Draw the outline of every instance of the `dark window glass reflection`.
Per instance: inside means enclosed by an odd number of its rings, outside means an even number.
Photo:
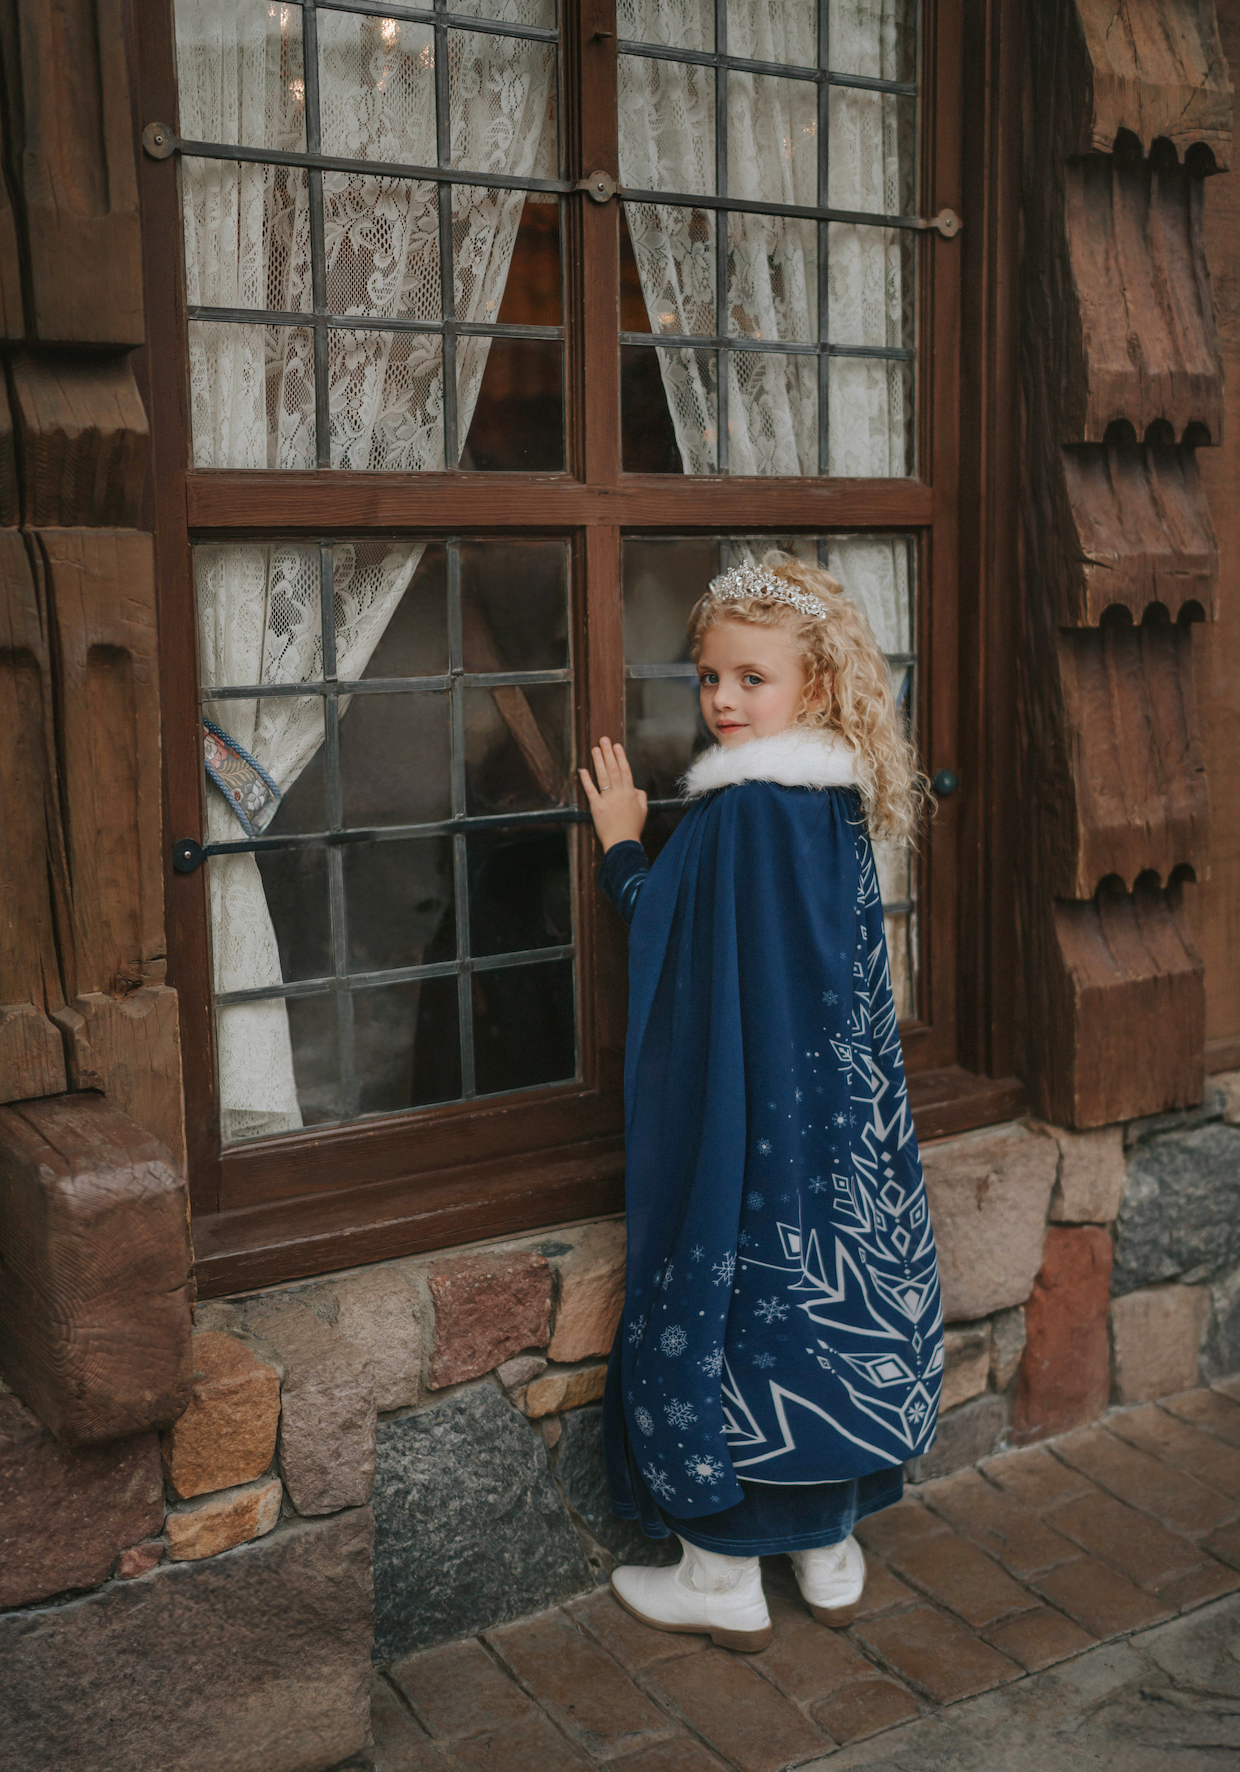
[[[294,997],[287,1000],[296,1087],[304,1123],[311,1126],[338,1119],[344,1110],[341,1090],[335,995],[324,994],[305,997]]]
[[[441,676],[448,669],[446,550],[440,542],[427,544],[396,610],[375,649],[364,673],[365,678]]]
[[[468,840],[468,860],[471,951],[476,957],[565,945],[572,941],[570,883],[567,833],[561,829],[529,833],[476,834]]]
[[[478,471],[563,471],[565,464],[563,397],[563,349],[560,339],[491,338],[480,389],[459,466]],[[461,342],[482,346],[481,339]]]
[[[571,764],[571,705],[568,685],[527,686],[472,690],[465,693],[465,749],[467,810],[473,814],[489,814],[524,811],[566,803],[570,794],[569,771]]]
[[[346,825],[360,827],[434,822],[451,816],[449,710],[445,693],[391,693],[354,695],[340,721],[340,759],[343,811]]]
[[[576,1072],[573,972],[571,960],[483,971],[473,974],[473,1010],[476,1086],[480,1096],[572,1079]]]
[[[333,970],[326,856],[322,850],[295,848],[284,850],[260,850],[255,854],[277,939],[282,977],[285,982],[330,976]]]
[[[417,840],[385,842],[345,847],[343,858],[350,972],[370,972],[414,966],[456,957],[452,848],[449,837]]]
[[[566,669],[569,663],[567,553],[563,542],[461,543],[460,560],[464,668],[471,673]]]
[[[353,998],[355,1058],[360,1113],[398,1112],[460,1097],[461,1087],[456,980],[449,976],[356,991]]]

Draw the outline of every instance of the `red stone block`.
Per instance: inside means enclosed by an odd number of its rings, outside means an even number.
[[[697,1655],[662,1664],[648,1672],[644,1682],[740,1772],[774,1772],[827,1752],[832,1744],[742,1656],[713,1647]]]
[[[486,1641],[560,1729],[589,1753],[611,1758],[665,1732],[668,1722],[613,1659],[560,1612],[486,1633]]]
[[[1234,1446],[1240,1446],[1240,1406],[1229,1400],[1216,1389],[1197,1389],[1163,1400],[1160,1406],[1178,1418],[1203,1428]]]
[[[966,1470],[926,1486],[927,1500],[963,1535],[970,1538],[1001,1560],[1016,1575],[1023,1578],[1078,1554],[1074,1546],[1044,1523],[1037,1514],[1013,1496],[985,1480],[976,1470]]]
[[[1106,1426],[1110,1433],[1161,1458],[1216,1490],[1235,1499],[1240,1499],[1240,1450],[1149,1403],[1141,1408],[1115,1416]]]
[[[1026,1451],[1004,1454],[983,1462],[980,1467],[986,1478],[1030,1508],[1039,1511],[1062,1502],[1094,1493],[1095,1485],[1074,1470],[1064,1465],[1044,1448],[1035,1447]]]
[[[841,1744],[865,1738],[918,1714],[917,1701],[905,1690],[887,1678],[872,1678],[853,1684],[813,1708],[812,1715],[828,1734]]]
[[[1097,1637],[1104,1638],[1144,1628],[1168,1616],[1175,1608],[1144,1593],[1123,1577],[1093,1559],[1085,1558],[1063,1565],[1038,1578],[1036,1585],[1045,1598]]]
[[[1237,1509],[1235,1501],[1204,1485],[1185,1471],[1174,1469],[1145,1450],[1129,1444],[1098,1426],[1071,1434],[1056,1444],[1056,1455],[1079,1470],[1122,1501],[1153,1516],[1175,1529],[1196,1534],[1212,1530],[1235,1516]]]
[[[1234,1566],[1240,1568],[1240,1521],[1221,1529],[1203,1542],[1203,1547],[1214,1555]]]
[[[603,1589],[564,1608],[574,1621],[600,1643],[621,1666],[631,1672],[645,1668],[658,1661],[676,1658],[705,1649],[709,1641],[707,1636],[664,1632],[644,1624],[621,1606],[609,1589]]]
[[[1233,1568],[1213,1561],[1185,1576],[1167,1583],[1159,1589],[1159,1599],[1167,1605],[1186,1611],[1240,1589],[1240,1574]]]
[[[1029,1672],[1037,1671],[1093,1646],[1095,1639],[1057,1612],[1045,1607],[1038,1607],[987,1632],[987,1640],[1000,1651],[1016,1660]]]
[[[814,1620],[799,1597],[796,1602],[772,1591],[766,1587],[774,1634],[772,1643],[752,1660],[789,1697],[800,1704],[824,1699],[849,1682],[872,1673],[871,1667],[843,1634]]]
[[[1112,1248],[1109,1234],[1099,1226],[1068,1227],[1053,1225],[1047,1229],[1042,1265],[1026,1308],[1026,1344],[1021,1363],[1013,1415],[1013,1437],[1018,1445],[1044,1439],[1100,1417],[1108,1405],[1110,1389],[1108,1318]]]
[[[893,1552],[891,1561],[899,1573],[977,1630],[1003,1617],[1028,1609],[1034,1602],[1030,1594],[989,1557],[951,1532],[913,1541]]]
[[[946,1704],[988,1690],[1018,1676],[1021,1670],[1015,1663],[941,1613],[924,1604],[908,1611],[854,1625],[853,1634],[907,1681],[923,1690],[935,1703]]]
[[[613,1762],[617,1772],[726,1772],[723,1762],[690,1736],[678,1735]]]
[[[136,1578],[147,1573],[162,1561],[165,1549],[163,1542],[159,1540],[152,1540],[131,1547],[121,1552],[117,1568],[117,1575],[123,1579]]]
[[[435,1308],[435,1329],[430,1381],[432,1388],[440,1388],[482,1375],[528,1347],[546,1347],[550,1337],[552,1298],[552,1273],[546,1258],[532,1252],[501,1255],[459,1257],[432,1265],[428,1277]]]

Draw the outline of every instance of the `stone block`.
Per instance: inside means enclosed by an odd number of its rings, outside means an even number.
[[[419,1296],[398,1268],[380,1266],[333,1284],[332,1289],[338,1304],[337,1330],[368,1360],[373,1371],[377,1409],[390,1411],[414,1405],[418,1401],[422,1362],[422,1331]]]
[[[527,1386],[521,1400],[525,1413],[532,1418],[556,1414],[599,1400],[604,1392],[607,1368],[604,1364],[595,1363],[573,1368],[551,1368]]]
[[[464,1256],[434,1264],[427,1275],[435,1307],[434,1340],[430,1373],[431,1388],[442,1388],[483,1374],[525,1350],[546,1347],[551,1335],[552,1273],[546,1257],[532,1252],[519,1253]]]
[[[97,1586],[107,1578],[119,1553],[161,1530],[165,1512],[158,1437],[154,1432],[100,1446],[74,1449],[61,1445],[14,1394],[0,1392],[0,1607],[17,1607],[68,1590]]]
[[[570,1507],[584,1523],[593,1538],[619,1562],[661,1565],[680,1560],[680,1548],[674,1538],[659,1540],[648,1538],[634,1522],[619,1519],[611,1510],[604,1460],[603,1441],[603,1411],[600,1405],[591,1405],[574,1411],[565,1417],[553,1467],[556,1482]]]
[[[1192,1387],[1197,1381],[1202,1322],[1210,1304],[1207,1288],[1170,1285],[1128,1293],[1114,1299],[1111,1305],[1111,1329],[1117,1402],[1125,1404],[1154,1400]]]
[[[625,1285],[625,1228],[622,1220],[591,1225],[576,1235],[572,1250],[554,1262],[558,1280],[558,1299],[549,1353],[552,1360],[565,1364],[609,1354],[623,1308]]]
[[[1240,1266],[1215,1277],[1209,1289],[1209,1309],[1204,1327],[1201,1355],[1202,1376],[1211,1382],[1219,1378],[1240,1370]]]
[[[984,1319],[980,1322],[960,1325],[945,1331],[944,1372],[940,1407],[945,1413],[986,1389],[991,1366],[991,1329],[989,1321]]]
[[[1021,1362],[1013,1411],[1013,1438],[1019,1445],[1042,1439],[1096,1419],[1108,1406],[1110,1390],[1108,1323],[1112,1251],[1109,1234],[1098,1226],[1051,1226],[1047,1232],[1043,1264],[1026,1308],[1027,1342]]]
[[[265,1301],[247,1315],[251,1328],[272,1344],[286,1364],[279,1438],[279,1469],[293,1505],[300,1514],[315,1515],[365,1503],[370,1496],[375,1466],[376,1405],[372,1370],[368,1361],[351,1342],[299,1301],[289,1300],[269,1305]]]
[[[0,1617],[0,1732],[6,1764],[28,1772],[262,1772],[323,1772],[362,1749],[367,1739],[371,1639],[371,1511],[363,1508],[326,1521],[290,1522],[259,1541],[205,1562],[166,1563],[141,1580],[116,1583],[69,1605]]]
[[[950,1322],[974,1319],[1025,1302],[1040,1265],[1047,1211],[1058,1168],[1059,1148],[1051,1137],[1015,1123],[929,1144],[921,1152],[937,1245],[946,1319]]]
[[[545,1607],[591,1587],[593,1579],[569,1516],[551,1477],[547,1450],[540,1436],[491,1384],[476,1386],[425,1409],[380,1422],[374,1500],[376,1523],[375,1569],[377,1656],[384,1660]]]
[[[1004,1398],[994,1393],[986,1393],[959,1407],[940,1415],[935,1438],[927,1452],[908,1463],[906,1468],[910,1482],[922,1482],[942,1477],[988,1456],[995,1451],[1007,1426],[1007,1405]]]
[[[283,1489],[278,1478],[270,1478],[210,1496],[169,1512],[164,1523],[169,1557],[176,1561],[200,1560],[266,1535],[276,1526],[279,1516]]]
[[[523,1355],[504,1362],[497,1370],[497,1377],[506,1389],[514,1390],[540,1375],[546,1368],[548,1363],[546,1358],[540,1355]]]
[[[1221,1095],[1223,1102],[1223,1119],[1226,1125],[1240,1126],[1240,1070],[1214,1075],[1210,1081]]]
[[[198,1331],[193,1338],[193,1376],[190,1402],[185,1412],[163,1436],[164,1475],[182,1500],[249,1482],[266,1472],[274,1456],[280,1409],[279,1374],[233,1334]]]
[[[1198,1277],[1240,1264],[1240,1130],[1217,1122],[1162,1135],[1139,1145],[1129,1161],[1128,1179],[1117,1227],[1113,1289],[1119,1295],[1159,1282],[1186,1276]]]
[[[1115,1125],[1084,1132],[1075,1132],[1059,1128],[1050,1129],[1059,1147],[1058,1175],[1052,1197],[1050,1216],[1054,1222],[1081,1223],[1110,1223],[1118,1216],[1127,1178],[1122,1126]]]
[[[996,1390],[1005,1390],[1018,1370],[1026,1342],[1026,1327],[1024,1307],[1016,1307],[996,1314],[991,1320],[991,1377]]]
[[[163,1560],[166,1545],[160,1540],[150,1540],[122,1551],[116,1569],[117,1576],[122,1579],[133,1579],[148,1573]]]

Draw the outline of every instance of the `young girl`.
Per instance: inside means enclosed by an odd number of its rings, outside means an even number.
[[[626,1090],[628,1268],[625,1311],[607,1375],[606,1446],[613,1509],[656,1539],[675,1532],[685,1553],[676,1568],[617,1567],[611,1582],[622,1603],[648,1625],[704,1633],[732,1649],[761,1650],[772,1636],[758,1556],[790,1552],[801,1593],[817,1619],[839,1626],[854,1617],[864,1588],[865,1560],[850,1532],[856,1520],[899,1499],[904,1465],[933,1441],[942,1366],[942,1316],[934,1246],[907,1099],[871,838],[912,835],[921,782],[897,717],[886,663],[862,615],[827,573],[776,553],[715,578],[690,620],[703,719],[718,744],[695,761],[684,781],[690,808],[652,869],[639,842],[647,808],[620,747],[603,738],[582,781],[605,854],[599,883],[631,928]]]

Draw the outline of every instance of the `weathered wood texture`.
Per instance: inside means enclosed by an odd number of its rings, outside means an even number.
[[[1140,9],[1085,0],[1029,0],[1030,102],[1027,110],[1022,281],[1025,475],[1024,588],[1018,665],[1027,846],[1020,882],[1031,1092],[1044,1113],[1069,1125],[1092,1125],[1190,1102],[1201,1089],[1204,1024],[1203,967],[1190,939],[1179,880],[1206,875],[1209,812],[1194,686],[1192,631],[1166,618],[1217,615],[1218,550],[1193,448],[1223,438],[1222,366],[1204,247],[1202,175],[1227,162],[1232,90],[1208,0],[1164,0]]]
[[[15,432],[7,387],[0,381],[0,527],[16,525],[20,519],[20,499],[15,442]],[[4,249],[4,240],[0,237],[0,254]],[[0,315],[0,327],[4,323]]]
[[[1058,76],[1075,101],[1067,113],[1076,126],[1068,152],[1110,152],[1121,129],[1134,135],[1147,152],[1158,138],[1169,140],[1182,155],[1200,144],[1210,149],[1219,168],[1230,164],[1232,87],[1211,0],[1188,0],[1172,5],[1148,0],[1076,0],[1065,62]]]
[[[21,257],[26,337],[49,342],[133,347],[144,340],[138,203],[123,0],[2,0],[0,7],[0,60],[3,70],[8,182],[16,197],[16,233]]]
[[[134,1434],[173,1421],[188,1404],[191,1379],[190,1262],[187,1191],[166,1149],[104,1098],[84,1093],[0,1109],[0,1245],[3,1249],[5,1285],[0,1290],[0,1367],[7,1383],[66,1444],[94,1444]]]
[[[23,521],[30,527],[103,526],[134,527],[138,524],[149,437],[147,418],[127,355],[111,355],[88,359],[57,354],[16,354],[11,369],[23,469]]]
[[[1222,447],[1200,452],[1201,480],[1212,510],[1220,554],[1218,621],[1194,628],[1195,663],[1205,764],[1213,783],[1209,875],[1190,896],[1193,930],[1205,967],[1207,1039],[1213,1042],[1240,1041],[1240,547],[1240,278],[1240,180],[1235,175],[1209,180],[1205,188],[1204,241],[1210,267],[1224,371],[1225,424]],[[1234,65],[1240,64],[1240,0],[1218,0],[1218,21],[1224,50]]]

